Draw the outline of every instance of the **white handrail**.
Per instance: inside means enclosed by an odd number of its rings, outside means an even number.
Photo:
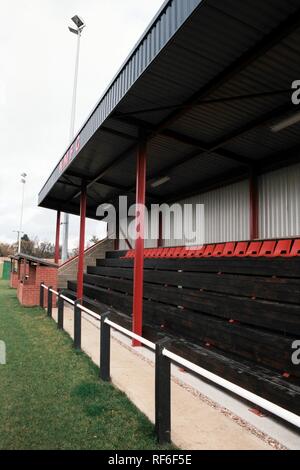
[[[51,292],[57,296],[59,295],[59,293],[53,289],[49,289],[50,291]]]
[[[154,343],[132,332],[113,322],[107,318],[103,321],[106,323],[116,330],[117,330],[125,335],[137,340],[146,346],[153,350],[155,350],[156,347]]]
[[[60,295],[60,299],[61,298],[67,302],[73,305],[76,303],[71,299],[63,295]]]
[[[192,371],[199,375],[204,377],[209,380],[243,398],[253,403],[279,417],[299,428],[300,428],[300,416],[297,415],[243,388],[230,382],[207,370],[175,354],[164,348],[162,354],[166,357]]]
[[[42,284],[41,286],[47,290],[49,289],[46,285]]]
[[[90,315],[99,320],[101,320],[101,316],[98,314],[92,311],[84,306],[80,304],[77,304],[77,307],[84,312]]]

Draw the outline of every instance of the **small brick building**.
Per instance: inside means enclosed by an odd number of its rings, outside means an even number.
[[[57,289],[58,265],[54,263],[24,254],[19,254],[11,258],[11,268],[10,287],[17,289],[17,296],[20,303],[25,306],[35,306],[39,305],[39,299],[40,285],[43,281],[48,286],[52,286],[55,290]],[[44,306],[47,306],[47,294],[45,290]]]

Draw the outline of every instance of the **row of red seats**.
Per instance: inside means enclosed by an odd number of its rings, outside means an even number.
[[[243,242],[232,242],[217,244],[212,244],[194,247],[153,248],[143,250],[145,258],[174,258],[223,257],[277,257],[289,257],[300,256],[300,239],[295,240],[282,240]],[[134,258],[134,250],[130,250],[126,253],[125,258]]]

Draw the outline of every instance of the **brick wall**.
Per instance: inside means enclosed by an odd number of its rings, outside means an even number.
[[[18,273],[13,271],[12,273],[11,271],[10,278],[10,287],[16,289],[18,285]]]
[[[96,259],[101,259],[105,258],[106,252],[114,249],[114,240],[106,239],[97,243],[85,251],[84,262],[84,271],[86,272],[87,266],[96,266]],[[58,288],[66,288],[68,280],[77,280],[78,261],[78,257],[77,257],[70,260],[59,267],[58,272]]]
[[[25,270],[28,272],[28,278],[24,277],[19,280],[17,288],[17,296],[21,305],[26,306],[35,306],[39,305],[40,285],[42,281],[45,285],[50,286],[55,290],[57,290],[57,279],[58,271],[57,267],[37,265],[39,266],[32,265]],[[47,307],[47,299],[48,291],[44,289],[44,306]],[[55,306],[56,297],[53,295],[53,306]],[[24,269],[22,269],[22,270],[24,274]]]

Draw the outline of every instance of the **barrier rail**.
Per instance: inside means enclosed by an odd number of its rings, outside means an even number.
[[[154,343],[138,335],[116,323],[109,320],[110,311],[105,312],[100,315],[84,306],[80,304],[79,300],[74,301],[66,296],[61,292],[54,291],[51,286],[47,287],[43,282],[40,286],[40,306],[44,308],[44,289],[48,291],[48,298],[47,315],[52,317],[52,295],[58,296],[58,314],[57,323],[59,329],[63,329],[64,313],[64,301],[74,306],[74,346],[77,350],[81,348],[81,326],[82,312],[87,314],[100,321],[100,369],[99,374],[101,379],[105,381],[110,381],[110,356],[111,328],[121,333],[130,338],[135,339],[148,348],[155,352],[155,429],[157,436],[158,442],[162,444],[171,442],[171,363],[179,365],[246,400],[253,403],[272,414],[297,427],[300,428],[300,416],[293,413],[223,378],[169,351],[168,347],[171,341],[168,337]]]

